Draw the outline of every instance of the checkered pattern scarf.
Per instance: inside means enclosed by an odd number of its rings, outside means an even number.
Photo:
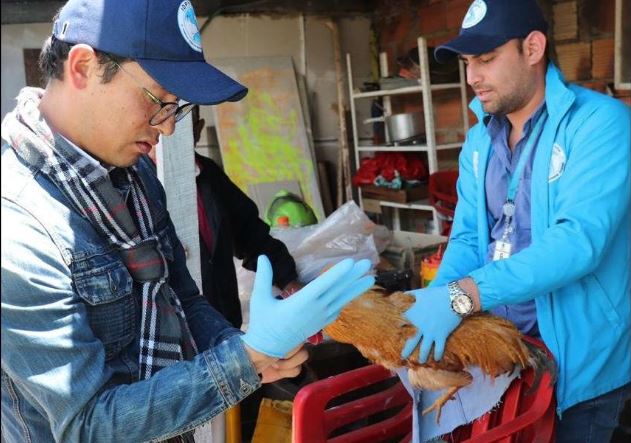
[[[142,312],[140,338],[139,379],[146,379],[160,369],[180,360],[192,358],[198,351],[187,325],[184,312],[177,296],[168,283],[168,267],[160,248],[159,239],[153,234],[154,222],[141,180],[134,166],[116,171],[131,185],[129,194],[131,209],[136,216],[135,224],[128,207],[120,192],[115,188],[107,174],[70,146],[66,140],[51,130],[38,109],[43,90],[35,88],[24,88],[17,99],[17,108],[2,121],[2,135],[22,159],[48,177],[64,194],[103,237],[118,250],[123,261],[142,295]]]

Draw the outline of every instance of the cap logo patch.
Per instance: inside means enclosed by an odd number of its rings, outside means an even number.
[[[475,0],[470,6],[463,20],[462,25],[462,29],[467,29],[472,27],[478,24],[485,16],[487,12],[487,7],[486,3],[482,0]]]
[[[62,25],[60,33],[59,31],[58,39],[63,40],[66,36],[67,31],[69,26],[69,22],[67,21],[65,21]]]
[[[196,16],[192,5],[189,0],[185,0],[180,5],[178,9],[178,23],[180,31],[184,39],[192,49],[198,52],[202,52],[201,37],[198,28]]]

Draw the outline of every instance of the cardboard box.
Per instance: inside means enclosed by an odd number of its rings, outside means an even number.
[[[401,189],[393,189],[372,185],[362,186],[362,196],[368,199],[382,200],[400,203],[407,203],[423,199],[428,197],[428,189],[427,184],[422,184],[419,186]]]
[[[392,231],[393,236],[391,243],[381,255],[393,265],[397,269],[411,269],[413,276],[412,281],[412,285],[415,289],[420,287],[420,267],[422,258],[435,252],[440,244],[446,244],[448,238],[444,236],[403,231]]]

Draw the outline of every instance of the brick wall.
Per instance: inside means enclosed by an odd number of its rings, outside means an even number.
[[[396,73],[396,58],[405,54],[417,45],[417,37],[424,36],[429,47],[434,47],[457,35],[463,18],[467,10],[471,0],[382,0],[377,2],[374,25],[379,45],[379,50],[387,53],[391,74]],[[433,92],[432,98],[434,103],[437,143],[463,140],[461,102],[459,90]],[[401,96],[393,100],[393,112],[412,112],[421,109],[419,96]],[[449,161],[455,160],[456,151],[438,152]],[[469,118],[471,123],[475,122],[475,118],[471,112]]]
[[[614,23],[615,0],[538,0],[550,25],[548,39],[553,58],[569,80],[603,92],[609,90],[631,105],[630,91],[613,91],[614,41]],[[395,66],[396,57],[403,55],[416,45],[417,36],[425,36],[429,46],[438,45],[457,35],[463,18],[472,0],[379,0],[377,4],[374,23],[381,51],[387,52],[390,66]],[[461,124],[459,97],[455,94],[433,94],[438,136],[456,131]],[[407,98],[399,105],[406,110],[419,106]]]
[[[604,93],[607,83],[613,82],[614,49],[614,22],[615,0],[555,0],[552,6],[552,21],[553,25],[551,36],[556,54],[557,60],[567,79],[571,81],[577,81]]]

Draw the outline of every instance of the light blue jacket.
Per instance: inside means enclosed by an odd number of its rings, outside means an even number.
[[[531,210],[532,244],[506,260],[484,264],[489,242],[490,222],[487,215],[484,180],[491,145],[481,104],[476,98],[470,105],[480,121],[469,132],[460,156],[457,205],[450,242],[433,285],[441,285],[468,275],[474,279],[479,287],[483,309],[535,299],[540,335],[557,360],[559,375],[556,390],[559,414],[573,405],[608,392],[631,381],[630,188],[631,115],[627,106],[617,100],[581,87],[566,84],[558,69],[552,63],[547,69],[545,98],[549,117],[536,149],[531,180]]]
[[[233,328],[200,294],[186,267],[184,250],[176,235],[166,208],[164,192],[147,157],[140,160],[138,170],[153,208],[161,250],[169,262],[169,283],[178,295],[200,353],[192,360],[175,363],[146,380],[138,381],[138,363],[141,302],[142,297],[118,254],[45,176],[22,162],[11,147],[2,144],[2,346],[1,355],[2,432],[5,442],[134,442],[162,440],[198,426],[244,398],[260,386],[260,379],[246,352],[238,329]]]

